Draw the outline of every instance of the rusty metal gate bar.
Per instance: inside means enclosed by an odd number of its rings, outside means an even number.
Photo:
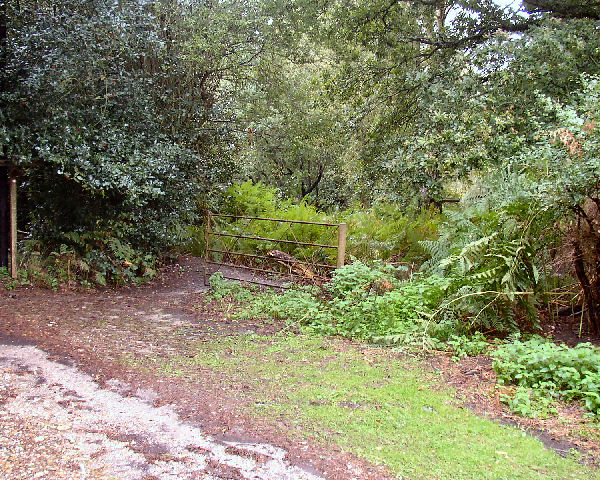
[[[345,259],[347,228],[346,223],[333,223],[302,221],[261,217],[255,217],[221,214],[215,214],[208,212],[206,217],[205,228],[205,253],[204,284],[208,286],[207,277],[208,265],[225,266],[281,276],[301,278],[308,278],[291,272],[285,273],[275,270],[223,262],[218,262],[211,259],[211,253],[217,253],[255,259],[274,260],[269,256],[210,248],[210,237],[221,237],[240,238],[254,240],[261,240],[274,243],[290,244],[337,250],[337,265],[333,265],[295,261],[294,264],[317,267],[333,270],[344,265]],[[232,234],[213,231],[211,226],[213,217],[264,221],[280,223],[301,224],[328,227],[334,227],[338,228],[337,245],[332,245],[299,241],[272,238],[249,235]],[[245,282],[274,286],[264,281],[244,280]],[[223,278],[238,279],[234,277],[223,275]],[[325,280],[323,276],[314,278]]]

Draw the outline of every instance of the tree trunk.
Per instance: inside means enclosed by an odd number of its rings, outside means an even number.
[[[9,204],[9,190],[8,167],[4,166],[0,166],[0,267],[7,267],[9,257],[8,253],[10,241],[10,227]]]
[[[600,302],[600,296],[598,293],[598,284],[599,279],[595,277],[591,283],[586,272],[582,248],[578,237],[573,241],[574,251],[574,265],[576,274],[582,288],[584,296],[584,302],[587,309],[592,332],[597,335],[600,334],[600,314],[599,310]]]
[[[318,174],[316,178],[312,183],[307,186],[305,184],[303,180],[301,183],[301,195],[303,199],[305,197],[314,191],[318,186],[322,178],[324,171],[324,167],[320,164]]]

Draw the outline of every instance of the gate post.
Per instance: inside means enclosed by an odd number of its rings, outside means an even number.
[[[337,263],[338,268],[344,266],[345,262],[346,243],[347,231],[347,223],[340,223],[338,229],[338,240]]]
[[[13,176],[10,180],[10,188],[9,186],[10,194],[10,233],[11,269],[11,275],[13,279],[17,279],[17,179]]]
[[[205,253],[204,276],[204,286],[208,286],[207,274],[208,264],[210,259],[209,250],[210,239],[211,215],[210,211],[207,210],[205,221],[204,235],[205,237]]]

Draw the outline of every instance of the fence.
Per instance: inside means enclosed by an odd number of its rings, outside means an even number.
[[[208,276],[220,270],[224,278],[240,280],[239,276],[229,275],[227,271],[221,271],[221,267],[249,270],[254,273],[254,278],[243,278],[245,282],[276,286],[265,277],[274,276],[281,278],[295,279],[305,283],[319,283],[328,279],[332,271],[344,265],[345,259],[347,224],[341,224],[269,218],[208,213],[205,222],[205,257],[204,282],[206,286]],[[336,232],[337,243],[310,242],[293,230],[295,225],[308,226],[314,233],[314,229]],[[277,234],[272,236],[264,236],[247,234],[252,230],[252,222],[267,222]],[[324,254],[324,251],[332,252],[336,250],[335,265],[326,261],[331,259],[331,255]],[[284,249],[295,251],[295,256],[274,248],[282,244]],[[246,243],[244,252],[244,245],[240,245],[240,240]]]

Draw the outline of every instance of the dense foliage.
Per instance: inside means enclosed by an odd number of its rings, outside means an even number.
[[[472,326],[492,330],[515,327],[523,316],[536,327],[538,305],[549,302],[555,290],[576,277],[582,288],[592,331],[600,331],[600,285],[598,223],[598,87],[599,61],[598,8],[593,1],[566,8],[561,2],[526,2],[505,7],[493,2],[414,1],[410,2],[328,2],[318,6],[299,0],[290,4],[290,16],[273,16],[273,25],[289,34],[281,51],[289,52],[290,40],[297,48],[285,61],[274,55],[260,58],[260,67],[250,78],[240,109],[248,120],[248,141],[239,153],[245,176],[277,187],[287,196],[330,208],[357,205],[385,219],[380,205],[392,204],[410,217],[428,207],[447,210],[448,220],[435,227],[441,238],[420,243],[419,261],[427,260],[423,270],[452,280],[446,307],[453,315],[466,316]],[[381,244],[392,245],[399,231],[370,225],[373,235],[381,234]],[[399,243],[378,258],[403,257],[407,250]],[[373,242],[357,258],[377,258]],[[456,209],[445,204],[460,199]]]
[[[35,252],[72,251],[104,278],[135,276],[144,270],[145,257],[180,241],[184,226],[198,216],[198,205],[232,209],[230,189],[224,197],[216,195],[229,181],[248,179],[275,187],[292,201],[270,211],[294,217],[323,217],[312,205],[328,211],[329,218],[350,218],[352,254],[358,258],[388,258],[417,264],[431,257],[425,271],[463,280],[457,294],[473,294],[509,323],[513,302],[530,315],[547,278],[550,252],[570,237],[576,259],[571,269],[582,285],[595,330],[600,324],[596,246],[597,122],[599,58],[598,7],[592,1],[564,9],[559,2],[526,2],[505,8],[493,2],[420,1],[246,2],[85,1],[81,2],[1,2],[2,38],[0,137],[3,161],[17,166],[22,174],[23,207]],[[438,229],[434,216],[423,211],[463,197],[464,221],[446,221],[436,244],[428,242]],[[487,290],[500,293],[495,301],[482,293]],[[253,196],[247,187],[240,196]]]
[[[596,415],[600,414],[600,350],[589,344],[581,344],[571,349],[565,345],[558,345],[538,338],[523,342],[516,342],[505,345],[494,352],[494,366],[500,382],[513,383],[519,386],[520,390],[514,398],[507,399],[508,403],[520,414],[535,415],[541,403],[545,407],[543,397],[548,402],[554,397],[560,396],[568,400],[583,400],[585,407]],[[531,395],[534,399],[532,406]]]
[[[44,255],[59,247],[73,249],[98,271],[98,279],[142,273],[139,259],[147,254],[154,254],[179,241],[178,228],[196,217],[197,198],[229,180],[231,151],[225,147],[232,137],[226,122],[228,93],[223,83],[242,75],[244,64],[258,52],[258,17],[244,22],[223,14],[224,7],[212,7],[201,2],[107,2],[100,0],[88,0],[81,2],[1,2],[2,22],[6,28],[0,72],[0,147],[5,160],[19,168],[25,209],[31,235]],[[249,13],[240,5],[235,7],[237,14]]]

